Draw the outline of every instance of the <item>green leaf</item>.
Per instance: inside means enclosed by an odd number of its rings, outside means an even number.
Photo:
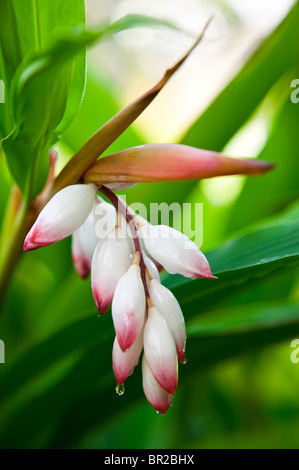
[[[67,51],[59,50],[64,44],[58,40],[50,49],[48,45],[62,29],[77,25],[84,25],[85,19],[85,8],[83,0],[76,3],[75,8],[72,1],[65,1],[61,9],[61,1],[47,2],[45,9],[45,2],[30,2],[34,19],[30,17],[36,26],[35,35],[36,42],[34,53],[31,48],[15,74],[12,85],[10,106],[12,110],[13,131],[3,142],[3,148],[6,154],[8,165],[17,183],[23,192],[27,192],[28,200],[40,192],[46,180],[48,168],[48,150],[54,141],[53,132],[60,123],[69,121],[76,112],[81,102],[85,83],[85,49],[81,47],[77,56],[72,56],[68,59]],[[16,9],[21,20],[22,9]],[[55,28],[50,29],[53,21]],[[22,35],[18,40],[22,43]],[[24,15],[23,22],[28,18]]]
[[[86,350],[92,320],[88,319],[64,330],[60,335],[61,340],[74,342],[77,337],[77,330],[72,340],[72,329],[81,327],[83,334],[80,339],[82,346],[86,349],[64,376],[59,376],[55,382],[35,397],[16,403],[6,404],[7,419],[2,419],[2,429],[0,433],[2,445],[8,446],[65,448],[77,446],[83,436],[95,429],[105,428],[105,424],[112,420],[114,416],[135,405],[143,398],[139,367],[128,381],[125,397],[119,398],[113,390],[113,377],[110,361],[101,361],[101,354],[107,347],[111,348],[113,339],[110,327],[108,335],[106,318],[99,332],[98,343]],[[208,323],[207,319],[194,321],[189,328],[188,351],[188,364],[180,369],[180,385],[200,371],[228,359],[295,336],[299,334],[299,312],[298,305],[285,303],[263,305],[250,305],[245,312],[242,328],[237,330],[238,321],[234,320],[233,314],[243,315],[241,310],[233,311],[230,316],[228,312],[223,312],[223,321],[219,311],[213,327],[204,329]],[[25,355],[17,368],[12,368],[9,377],[22,371],[21,367],[25,368],[21,378],[25,377],[26,367],[30,370],[29,356]],[[47,349],[50,358],[52,353],[57,358],[55,340],[59,337],[55,334],[51,340],[52,347]],[[38,364],[38,354],[42,351],[40,345],[30,353],[34,360],[34,364]],[[17,377],[9,385],[16,387],[26,396],[26,391],[21,389]],[[39,370],[50,361],[42,354]],[[222,324],[229,321],[220,335],[216,323]],[[47,422],[47,434],[41,436],[41,429],[45,430],[44,422]],[[8,377],[4,375],[4,388]],[[73,426],[68,426],[71,419]],[[213,324],[213,314],[210,320]],[[28,418],[34,415],[34,420]],[[56,343],[61,347],[61,342]]]
[[[48,45],[50,40],[59,35],[61,31],[68,27],[85,24],[85,4],[84,0],[79,0],[75,2],[68,0],[62,2],[59,0],[51,0],[51,2],[46,2],[43,0],[2,0],[1,5],[0,28],[0,40],[1,58],[0,62],[1,78],[5,79],[6,89],[6,114],[5,118],[6,122],[6,135],[11,129],[11,122],[9,116],[9,99],[12,81],[17,70],[22,62],[31,55],[43,51]],[[83,52],[73,65],[72,74],[72,85],[70,88],[71,97],[68,101],[73,102],[74,107],[78,106],[82,98],[84,85],[85,55]]]
[[[85,89],[84,99],[76,117],[73,121],[72,124],[62,136],[62,140],[73,153],[77,152],[84,144],[92,134],[93,134],[106,122],[120,110],[116,98],[111,97],[112,91],[110,90],[111,84],[103,82],[98,78],[89,73],[87,77],[86,90]],[[145,143],[142,139],[131,126],[109,147],[109,153],[129,147],[131,145],[140,145]]]
[[[226,144],[251,115],[275,83],[288,71],[297,66],[299,58],[299,51],[294,38],[296,34],[299,17],[299,5],[297,1],[288,15],[270,36],[260,45],[237,75],[204,112],[188,131],[180,142],[184,144],[212,150],[221,151]]]
[[[245,307],[234,309],[230,312],[226,310],[217,312],[210,315],[210,326],[205,315],[190,322],[189,330],[190,334],[190,351],[194,356],[198,368],[202,369],[213,365],[219,362],[250,351],[255,351],[261,348],[285,339],[297,337],[299,332],[299,307],[298,303],[292,303],[285,301],[280,303],[260,305],[248,305]]]
[[[233,212],[229,225],[231,231],[238,230],[248,224],[253,223],[258,219],[268,216],[278,209],[280,210],[299,197],[298,177],[297,172],[293,170],[298,166],[298,158],[297,154],[298,142],[296,137],[298,125],[298,109],[296,104],[292,103],[288,95],[287,99],[275,120],[272,130],[266,143],[258,158],[269,160],[276,164],[276,168],[272,173],[264,176],[263,181],[251,179],[246,180],[242,193],[234,205]],[[259,201],[258,204],[253,201]]]
[[[48,48],[25,61],[15,77],[13,85],[12,96],[14,128],[10,135],[3,140],[3,148],[7,156],[9,168],[21,190],[29,195],[27,199],[31,199],[39,193],[43,187],[47,176],[48,161],[47,156],[49,148],[57,139],[59,134],[72,120],[74,112],[74,102],[79,105],[78,100],[81,88],[75,80],[74,90],[70,94],[73,76],[73,61],[90,45],[105,35],[109,35],[129,28],[161,24],[165,26],[165,22],[143,16],[133,15],[122,18],[114,23],[103,26],[95,30],[86,31],[83,27],[70,30],[52,43]],[[68,96],[72,97],[69,104]]]
[[[250,304],[217,310],[207,314],[202,314],[191,319],[188,324],[188,337],[206,338],[211,337],[222,336],[238,334],[242,334],[246,332],[254,332],[272,328],[276,328],[283,325],[298,323],[299,317],[299,303],[285,302],[270,304]]]
[[[268,275],[275,269],[298,266],[299,260],[299,240],[298,236],[299,226],[299,219],[289,218],[283,213],[281,218],[277,218],[254,229],[228,241],[218,248],[206,254],[211,266],[212,272],[219,278],[215,280],[200,279],[195,281],[182,280],[180,276],[170,276],[166,278],[165,284],[172,288],[175,295],[180,301],[184,312],[195,311],[209,309],[227,295],[232,295],[237,288],[256,278],[260,279]],[[292,206],[291,210],[292,214],[294,210]]]
[[[273,326],[269,317],[267,326],[265,319],[266,315],[271,316],[271,306],[266,307],[268,313],[264,312],[264,325],[260,324],[258,330],[252,331],[249,321],[248,330],[246,330],[246,318],[244,322],[244,334],[236,335],[230,334],[221,337],[198,335],[194,330],[188,339],[187,348],[188,364],[180,369],[180,381],[179,388],[183,386],[184,382],[198,374],[200,370],[219,363],[231,357],[236,357],[247,352],[251,352],[265,346],[285,339],[299,333],[299,317],[298,306],[290,305],[273,306],[276,313],[281,319],[278,327]],[[82,430],[86,430],[105,429],[105,425],[125,410],[128,410],[137,404],[139,400],[144,400],[139,370],[135,370],[133,375],[127,382],[127,390],[124,396],[120,398],[114,395],[110,384],[105,381],[100,389],[96,388],[87,391],[85,395],[83,389],[74,402],[70,404],[69,408],[60,424],[59,428],[50,444],[52,448],[78,445],[83,435]],[[91,368],[95,367],[94,372],[96,374],[96,358],[91,355],[97,352],[92,350],[89,355],[85,357],[85,362],[89,361]],[[71,416],[75,416],[75,425],[70,430],[68,423]],[[50,399],[50,394],[38,403],[41,410],[47,398]],[[69,380],[73,380],[79,368],[70,374]],[[262,308],[255,314],[263,316]],[[282,321],[285,314],[288,321]],[[59,392],[57,386],[55,393]],[[81,366],[84,367],[83,360]],[[176,402],[174,397],[174,407]],[[63,385],[60,383],[61,390]]]

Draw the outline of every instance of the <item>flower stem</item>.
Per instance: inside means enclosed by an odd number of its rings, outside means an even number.
[[[41,200],[39,204],[26,202],[20,198],[18,192],[13,191],[9,202],[7,211],[12,211],[12,214],[6,216],[2,229],[1,240],[0,263],[0,305],[3,301],[12,275],[22,253],[24,239],[31,226],[32,226],[45,202]],[[15,202],[13,199],[16,198]]]
[[[26,221],[28,213],[28,207],[23,203],[16,214],[15,219],[10,229],[9,236],[3,237],[0,258],[0,302],[3,301],[11,276],[22,252],[23,241],[26,234],[27,225]]]
[[[140,240],[137,232],[136,227],[134,220],[134,216],[130,213],[128,207],[118,196],[105,186],[101,186],[99,189],[100,192],[107,197],[114,206],[118,212],[122,214],[130,228],[133,237],[135,248],[136,253],[140,253],[140,262],[141,278],[143,283],[146,299],[149,295],[146,277],[146,267],[143,256]]]
[[[18,187],[14,185],[11,190],[10,196],[7,204],[3,219],[2,226],[0,246],[2,246],[6,239],[10,237],[11,230],[14,224],[14,222],[22,203],[22,196],[20,191]]]

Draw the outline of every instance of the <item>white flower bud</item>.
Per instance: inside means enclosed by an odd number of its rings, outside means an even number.
[[[176,346],[178,358],[181,362],[185,362],[185,354],[186,332],[184,317],[179,304],[172,292],[155,279],[152,279],[149,283],[149,292],[152,303],[160,312],[164,317],[173,336]]]
[[[132,374],[136,365],[138,364],[140,355],[143,347],[143,329],[142,329],[137,339],[127,351],[123,351],[118,344],[117,337],[115,339],[112,353],[113,369],[117,384],[118,385],[123,384],[128,377]]]
[[[87,255],[92,258],[95,248],[97,244],[98,240],[95,233],[95,213],[94,213],[97,202],[95,201],[91,210],[87,218],[78,230],[80,241],[82,248]]]
[[[81,226],[88,216],[92,208],[97,191],[97,187],[93,184],[76,184],[67,187],[56,193],[40,213],[35,223],[27,235],[24,244],[24,250],[27,251],[52,244],[70,235]]]
[[[170,227],[163,225],[152,226],[150,225],[145,225],[139,229],[140,235],[149,254],[171,274],[180,274],[186,277],[195,278],[200,277],[209,278],[213,278],[208,261],[204,255],[199,249],[196,244],[187,237],[178,231]]]
[[[146,360],[145,355],[143,355],[142,364],[143,387],[144,393],[148,401],[155,410],[160,413],[165,414],[169,408],[172,402],[172,395],[162,388],[158,383],[153,375],[151,370]]]
[[[131,347],[137,338],[144,324],[145,310],[145,298],[144,287],[141,278],[140,267],[134,263],[125,274],[120,279],[115,289],[112,304],[112,315],[117,338],[120,348],[124,351]]]
[[[151,370],[156,380],[161,387],[169,393],[173,395],[177,386],[178,374],[178,369],[176,349],[175,343],[171,332],[164,317],[154,306],[148,309],[148,318],[145,325],[144,336],[144,354]]]
[[[72,238],[72,258],[74,266],[79,276],[85,279],[89,275],[91,268],[91,259],[85,252],[82,247],[80,240],[79,232],[78,230],[73,233]]]
[[[98,196],[95,201],[92,209],[84,223],[79,229],[80,240],[83,249],[87,255],[91,258],[98,243],[103,241],[113,229],[116,225],[117,219],[116,211],[113,205],[106,202]]]
[[[110,233],[108,238],[98,244],[96,248],[92,259],[91,274],[91,279],[93,296],[100,315],[106,313],[112,301],[114,291],[118,281],[121,277],[128,269],[130,265],[130,250],[128,242],[125,238],[119,236],[119,229],[117,228]]]

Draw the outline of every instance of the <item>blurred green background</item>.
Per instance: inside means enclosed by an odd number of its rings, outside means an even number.
[[[178,0],[174,2],[153,2],[141,1],[86,2],[90,26],[109,16],[115,19],[130,12],[153,14],[172,21],[189,34],[150,28],[124,32],[100,43],[89,52],[87,85],[83,103],[75,120],[58,145],[60,168],[93,132],[125,104],[153,84],[190,44],[211,13],[216,13],[215,21],[206,39],[149,110],[109,148],[109,153],[142,143],[175,142],[275,162],[278,168],[263,177],[231,177],[202,181],[138,185],[126,193],[128,202],[202,202],[204,206],[203,249],[219,279],[212,284],[207,280],[187,281],[177,276],[163,277],[180,302],[188,324],[187,364],[180,367],[179,385],[172,406],[166,416],[158,416],[143,397],[139,366],[127,381],[125,395],[116,396],[111,365],[111,353],[114,335],[110,313],[99,319],[92,299],[90,282],[79,279],[72,266],[70,239],[22,257],[2,305],[0,324],[0,337],[5,343],[5,364],[0,364],[0,448],[7,448],[295,448],[299,448],[299,364],[291,362],[291,341],[299,336],[299,200],[298,141],[299,105],[291,101],[291,81],[299,77],[299,50],[297,46],[299,3],[278,1],[271,14],[265,15],[274,2],[253,2]],[[12,182],[1,153],[0,192],[0,214],[2,218]]]

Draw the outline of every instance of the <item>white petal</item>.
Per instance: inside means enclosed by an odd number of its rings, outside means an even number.
[[[165,319],[159,311],[155,307],[151,307],[148,311],[148,318],[145,325],[144,336],[144,354],[154,376],[159,385],[169,393],[174,394],[177,385],[178,373],[176,347],[172,334],[167,324]]]
[[[160,275],[156,265],[143,251],[143,256],[146,267],[150,273],[153,278],[160,282]]]
[[[83,224],[79,229],[80,238],[82,247],[86,254],[91,258],[92,258],[95,249],[99,242],[103,242],[104,240],[115,227],[117,222],[117,216],[116,211],[113,205],[106,202],[101,198],[97,197],[94,203],[92,210]]]
[[[97,190],[97,186],[90,184],[76,184],[67,187],[56,193],[40,213],[35,223],[28,234],[25,240],[24,247],[25,251],[31,250],[54,243],[70,235],[81,226],[88,216],[92,208]]]
[[[160,312],[164,317],[171,332],[175,340],[178,357],[181,362],[184,362],[185,356],[186,331],[184,318],[179,304],[172,292],[155,279],[152,279],[149,283],[149,292],[152,303]]]
[[[199,249],[196,244],[187,237],[178,231],[170,227],[163,225],[152,226],[149,225],[141,227],[139,233],[143,240],[145,246],[150,255],[170,273],[175,274],[175,273],[183,275],[186,277],[195,278],[200,277],[213,278],[208,261],[204,255]]]
[[[143,347],[143,331],[142,329],[137,339],[127,351],[122,350],[119,345],[116,337],[114,342],[112,355],[113,363],[113,369],[117,384],[118,385],[123,384],[128,377],[132,374],[136,365],[138,364],[140,355]]]
[[[119,237],[119,229],[117,228],[113,230],[114,238],[110,237],[99,243],[95,250],[92,260],[91,273],[92,291],[96,305],[100,314],[106,313],[112,300],[115,288],[119,279],[128,269],[130,265],[130,251],[128,241],[124,238]]]
[[[91,258],[87,256],[87,255],[84,251],[81,245],[80,238],[78,230],[73,233],[72,238],[72,258],[74,266],[76,270],[80,277],[84,279],[89,275],[91,268]]]
[[[134,342],[138,336],[144,324],[145,308],[145,296],[143,284],[141,278],[140,270],[139,266],[133,264],[126,273],[122,276],[117,284],[114,295],[112,305],[112,315],[115,329],[119,345],[123,351],[127,350]]]
[[[166,413],[172,402],[172,395],[162,388],[158,383],[154,377],[150,368],[146,360],[145,355],[143,355],[142,364],[143,388],[146,397],[149,402],[154,409],[158,412],[164,414]]]
[[[115,208],[112,204],[108,203],[102,199],[97,204],[95,208],[95,233],[98,240],[105,239],[115,227],[117,222],[117,213]]]

